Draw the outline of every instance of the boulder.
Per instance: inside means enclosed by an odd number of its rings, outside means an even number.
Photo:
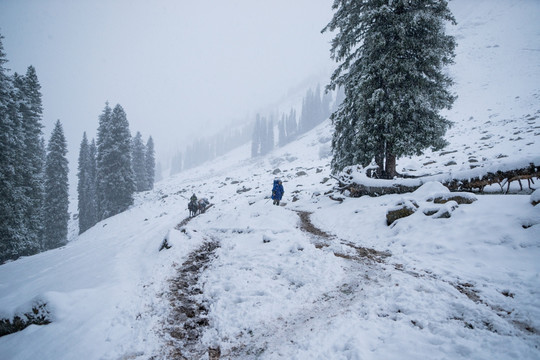
[[[387,225],[389,226],[396,221],[402,218],[407,217],[415,213],[419,207],[415,200],[409,199],[403,199],[392,208],[387,211],[386,217],[387,221]]]
[[[450,201],[454,201],[458,204],[471,204],[478,199],[474,194],[470,193],[461,192],[459,193],[451,193],[437,194],[427,200],[432,201],[436,204],[444,204]]]

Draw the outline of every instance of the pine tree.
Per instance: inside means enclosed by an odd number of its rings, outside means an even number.
[[[299,133],[303,133],[307,132],[310,128],[311,116],[312,116],[311,111],[311,98],[312,94],[311,89],[309,89],[302,101],[302,107],[300,115],[299,124]]]
[[[163,173],[161,162],[158,161],[156,164],[155,175],[155,182],[158,182],[162,180],[163,178],[162,172]]]
[[[41,132],[41,97],[35,71],[30,66],[26,77],[15,74],[12,78],[8,74],[8,70],[4,66],[7,62],[2,43],[3,36],[0,35],[0,263],[10,259],[15,259],[21,256],[34,254],[40,250],[40,240],[42,225],[42,172],[43,156]]]
[[[296,115],[296,110],[292,108],[286,121],[286,126],[287,142],[289,142],[293,140],[297,135],[298,131],[298,127]]]
[[[144,191],[148,188],[147,179],[147,175],[145,159],[145,155],[146,149],[144,144],[142,140],[142,135],[138,131],[132,141],[132,166],[135,182],[135,190],[138,192]]]
[[[85,132],[81,143],[78,162],[78,184],[77,188],[78,194],[78,204],[79,216],[78,220],[79,224],[79,234],[84,232],[96,224],[97,220],[96,203],[96,162],[95,158],[96,150],[94,140],[90,145],[88,142],[87,137]]]
[[[278,135],[279,139],[278,142],[280,147],[286,145],[287,143],[286,124],[286,117],[284,113],[281,120],[278,123]]]
[[[253,130],[252,140],[251,155],[252,157],[256,157],[260,154],[261,140],[261,132],[260,134],[261,121],[260,117],[257,113],[256,119]]]
[[[117,214],[126,210],[129,206],[133,204],[133,194],[135,190],[135,185],[133,171],[131,165],[131,136],[129,130],[129,125],[126,114],[121,106],[118,103],[113,110],[107,104],[100,118],[100,125],[98,129],[97,160],[97,180],[98,219],[101,220]]]
[[[268,124],[266,134],[266,153],[268,153],[273,150],[274,146],[275,139],[274,132],[274,123],[272,117],[268,122]]]
[[[300,120],[299,123],[299,132],[304,133],[312,129],[326,119],[324,107],[321,99],[320,86],[318,85],[315,91],[309,88],[303,100]]]
[[[22,194],[21,183],[17,177],[18,152],[22,150],[23,142],[20,135],[22,131],[16,106],[13,84],[4,65],[7,61],[2,42],[3,36],[0,35],[0,264],[9,259],[15,259],[21,255],[20,243],[24,240],[26,230],[22,227],[24,216],[23,209],[20,205]]]
[[[268,133],[267,122],[265,117],[260,117],[259,128],[260,150],[259,155],[264,155],[268,153]]]
[[[24,145],[23,152],[24,164],[21,168],[21,174],[23,181],[23,187],[27,201],[25,203],[24,218],[26,223],[27,235],[26,242],[35,244],[30,252],[37,253],[40,247],[43,222],[43,169],[44,165],[45,151],[42,145],[42,98],[40,90],[41,88],[34,67],[30,66],[25,76],[14,75],[13,82],[17,90],[18,98],[18,110],[21,116]]]
[[[86,187],[87,183],[88,171],[89,147],[86,132],[84,132],[80,147],[78,161],[78,182],[77,186],[78,200],[78,213],[79,235],[91,227],[89,226],[86,213],[88,200],[88,195]]]
[[[392,1],[380,0],[353,1],[347,0],[335,0],[333,6],[336,11],[331,21],[322,31],[339,30],[332,42],[331,57],[340,64],[332,75],[328,90],[343,86],[345,98],[341,106],[331,117],[335,128],[332,144],[333,152],[332,169],[337,172],[347,165],[357,164],[368,165],[374,158],[379,167],[381,176],[393,177],[396,173],[395,166],[397,157],[418,154],[428,147],[438,149],[446,145],[443,136],[451,123],[439,114],[440,109],[450,108],[455,98],[448,90],[453,81],[444,72],[444,67],[452,63],[454,55],[455,39],[445,34],[445,22],[456,23],[445,0]]]
[[[150,135],[146,144],[145,163],[145,167],[147,176],[147,186],[146,190],[152,190],[154,187],[156,169],[155,152],[153,139]]]
[[[173,157],[171,161],[171,166],[170,175],[173,175],[178,173],[182,171],[183,165],[183,157],[181,152],[177,152]]]
[[[106,102],[105,107],[102,113],[99,117],[99,124],[97,132],[97,139],[96,146],[97,150],[96,159],[96,195],[97,217],[98,221],[102,220],[110,216],[110,200],[108,197],[113,190],[114,184],[110,183],[106,177],[109,170],[114,170],[109,163],[111,162],[110,159],[111,148],[113,147],[113,141],[111,137],[111,118],[112,110],[110,107],[108,102]]]
[[[86,212],[88,219],[88,225],[91,227],[95,225],[99,220],[98,214],[97,199],[97,147],[93,138],[89,145],[89,150],[87,168],[87,186],[86,184],[88,202],[86,204],[87,207]]]
[[[62,126],[59,120],[57,121],[48,144],[45,168],[44,222],[43,243],[43,250],[53,249],[65,245],[67,241],[69,215],[68,210],[69,203],[68,180],[68,161],[66,157],[67,151],[67,145]]]

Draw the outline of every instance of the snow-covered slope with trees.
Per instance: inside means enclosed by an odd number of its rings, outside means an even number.
[[[156,359],[220,357],[230,359],[536,359],[540,357],[540,206],[532,206],[531,190],[512,183],[512,194],[501,195],[497,184],[489,188],[490,195],[475,194],[471,204],[437,204],[429,199],[450,196],[440,183],[428,182],[414,193],[378,197],[346,198],[341,202],[329,198],[335,183],[329,174],[331,124],[327,121],[294,141],[262,157],[251,159],[249,144],[207,164],[158,183],[153,191],[140,193],[129,210],[102,221],[61,248],[0,265],[0,319],[40,317],[48,324],[32,325],[18,332],[0,337],[1,359]],[[459,25],[452,30],[459,41],[454,73],[459,98],[448,116],[456,125],[446,134],[450,145],[442,151],[399,160],[397,170],[413,174],[457,173],[487,167],[506,166],[540,158],[540,48],[540,3],[533,1],[459,1],[450,2]],[[193,193],[208,198],[213,205],[203,214],[187,220],[187,200]],[[385,214],[399,203],[418,204],[417,212],[388,226]],[[273,177],[282,178],[285,187],[284,206],[273,206],[269,198]]]

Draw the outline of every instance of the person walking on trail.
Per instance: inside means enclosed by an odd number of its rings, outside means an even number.
[[[275,205],[279,205],[280,201],[281,200],[284,193],[284,189],[282,183],[282,181],[278,179],[275,179],[273,185],[272,194],[273,204]]]

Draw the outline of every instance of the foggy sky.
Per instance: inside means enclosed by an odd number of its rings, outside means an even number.
[[[276,104],[293,88],[304,90],[318,82],[325,86],[333,66],[329,58],[330,36],[319,32],[332,17],[332,0],[154,0],[150,1],[82,0],[0,0],[0,31],[8,61],[5,67],[23,75],[29,65],[35,66],[42,89],[44,112],[44,133],[47,141],[57,118],[62,122],[68,143],[71,178],[76,171],[78,151],[84,130],[90,138],[95,137],[99,115],[108,100],[112,108],[119,102],[126,110],[132,134],[139,130],[145,140],[150,134],[154,138],[158,160],[166,160],[175,149],[182,150],[191,140],[222,128],[234,119],[244,119],[270,104]]]

